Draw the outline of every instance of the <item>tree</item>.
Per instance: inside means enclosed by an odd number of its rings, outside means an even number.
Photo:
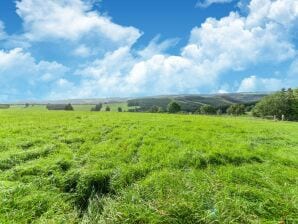
[[[286,120],[298,120],[298,92],[297,90],[287,89],[289,90],[282,89],[282,90],[278,92],[265,97],[258,103],[257,103],[252,112],[253,112],[253,116],[259,117],[276,116],[276,118],[281,119],[282,119],[283,114],[285,116]]]
[[[155,105],[151,107],[149,111],[149,112],[153,113],[157,113],[160,112],[160,108],[157,106]]]
[[[102,107],[102,105],[103,104],[99,103],[97,104],[96,104],[94,108],[91,109],[91,111],[101,111]]]
[[[210,115],[211,114],[216,114],[216,110],[213,106],[209,105],[205,105],[201,107],[200,106],[199,112],[202,114]]]
[[[110,107],[108,106],[106,106],[105,111],[107,112],[111,111]]]
[[[237,116],[245,114],[245,106],[242,104],[235,104],[231,105],[227,110],[227,112],[229,115],[233,115]]]
[[[169,103],[168,106],[168,112],[171,113],[177,113],[181,111],[181,106],[177,103],[173,101],[174,102]]]
[[[118,107],[118,112],[122,112],[122,108],[120,107]]]
[[[73,111],[74,110],[72,105],[70,103],[66,105],[65,110]]]

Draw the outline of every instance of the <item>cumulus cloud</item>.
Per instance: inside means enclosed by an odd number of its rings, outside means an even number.
[[[16,48],[9,51],[0,50],[0,76],[1,96],[5,95],[8,101],[14,98],[30,98],[35,97],[36,91],[41,91],[41,94],[45,94],[48,90],[54,86],[50,85],[56,80],[62,77],[67,73],[68,69],[64,66],[56,62],[52,62],[44,61],[37,62],[30,54],[25,52],[20,48]]]
[[[273,91],[278,90],[283,88],[287,88],[298,87],[298,61],[297,59],[293,61],[292,62],[288,69],[283,76],[279,77],[271,78],[264,78],[253,75],[254,76],[247,77],[242,80],[238,89],[238,92],[243,92],[264,91]]]
[[[282,80],[274,78],[260,78],[256,76],[250,76],[250,77],[243,79],[239,87],[238,92],[246,92],[265,91],[272,91],[280,89],[284,87],[284,84]]]
[[[191,31],[188,43],[182,48],[180,53],[176,55],[167,54],[168,50],[177,43],[176,39],[163,40],[158,36],[142,49],[135,49],[134,45],[142,34],[137,28],[121,26],[112,22],[112,19],[92,9],[93,0],[70,0],[51,0],[47,1],[37,0],[18,0],[17,5],[17,12],[24,21],[24,32],[19,38],[28,42],[32,48],[41,49],[38,44],[44,44],[62,53],[64,57],[70,56],[65,60],[71,64],[70,73],[66,67],[56,62],[37,61],[31,54],[17,48],[7,52],[2,51],[3,59],[2,77],[8,76],[15,73],[29,85],[35,84],[48,82],[44,92],[50,98],[127,96],[184,93],[210,92],[216,90],[227,93],[232,86],[229,82],[224,84],[220,82],[223,78],[233,74],[240,85],[235,88],[239,91],[274,90],[295,82],[297,62],[293,62],[286,77],[281,74],[274,78],[251,76],[239,81],[237,74],[255,66],[268,65],[290,64],[297,56],[297,50],[293,38],[298,22],[298,2],[291,0],[252,0],[247,7],[249,12],[244,16],[236,11],[221,19],[209,18],[203,23]],[[13,61],[13,54],[20,58],[14,68],[22,68],[19,73],[3,61]],[[225,1],[215,0],[207,0],[201,3],[211,4]],[[30,86],[31,93],[37,89]],[[1,22],[0,24],[0,38],[1,36]]]
[[[247,25],[251,27],[256,26],[265,26],[271,22],[276,23],[283,26],[285,30],[291,29],[296,25],[297,27],[298,17],[298,2],[291,0],[274,0],[276,1],[268,0],[252,0],[248,7],[250,12],[247,19]]]
[[[183,55],[197,61],[211,60],[214,65],[219,65],[223,69],[243,70],[247,65],[259,63],[266,61],[275,61],[279,62],[294,57],[296,52],[294,45],[290,43],[287,36],[281,35],[282,28],[278,29],[272,23],[268,23],[265,27],[255,26],[257,27],[247,27],[247,18],[241,16],[237,13],[232,12],[230,15],[219,20],[210,18],[200,27],[194,28],[191,33],[190,41],[183,51]]]
[[[0,19],[0,41],[4,39],[6,36],[5,30],[3,29],[5,29],[4,24]]]
[[[163,54],[170,48],[174,46],[178,43],[178,39],[168,39],[164,41],[160,42],[160,37],[159,35],[157,36],[151,40],[147,47],[139,51],[138,52],[139,55],[144,58],[149,58],[157,54]]]
[[[136,52],[129,47],[123,47],[108,53],[104,57],[84,66],[84,68],[77,70],[76,74],[82,77],[82,82],[77,86],[73,86],[75,92],[86,96],[137,95],[183,93],[195,93],[203,91],[209,92],[216,89],[218,84],[220,90],[228,91],[227,88],[222,89],[217,81],[220,76],[235,72],[242,71],[255,65],[279,63],[293,59],[297,53],[294,45],[291,41],[290,26],[297,19],[296,4],[288,4],[296,10],[291,9],[285,4],[279,4],[279,1],[287,1],[289,0],[266,1],[263,5],[259,5],[257,0],[252,0],[249,6],[250,11],[247,16],[241,16],[236,12],[232,12],[227,16],[220,19],[209,18],[200,26],[193,29],[188,43],[182,50],[180,55],[167,55],[163,52],[174,43],[170,41],[158,42],[158,38],[153,39],[145,49]],[[263,85],[264,90],[279,89],[285,81],[275,78],[264,78],[252,76],[243,80],[238,88],[239,91],[249,91],[260,90]],[[281,18],[280,22],[275,12],[277,5],[283,5],[279,9],[279,15],[284,15],[289,12],[288,18]]]
[[[82,57],[87,57],[91,55],[91,52],[92,50],[83,44],[81,45],[80,45],[75,49],[73,53],[75,56]]]
[[[234,1],[235,0],[199,0],[196,5],[196,7],[205,8],[206,8],[212,5],[213,4],[219,4],[230,3]]]
[[[54,47],[58,50],[62,49],[61,53],[84,57],[91,55],[101,56],[107,51],[112,51],[123,46],[132,46],[142,34],[139,30],[133,27],[126,27],[113,23],[110,18],[92,9],[94,1],[70,0],[49,0],[45,1],[41,0],[20,0],[16,2],[17,13],[23,21],[24,33],[22,37],[33,44],[46,42],[50,49]]]

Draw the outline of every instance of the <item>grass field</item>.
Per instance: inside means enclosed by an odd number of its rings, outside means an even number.
[[[298,223],[298,123],[278,122],[245,118],[133,113],[96,113],[80,111],[73,112],[37,110],[0,110],[0,223],[147,223],[277,223],[286,220],[290,223]]]

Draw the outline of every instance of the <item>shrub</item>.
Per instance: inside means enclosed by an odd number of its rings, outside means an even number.
[[[98,104],[96,104],[94,108],[91,109],[91,111],[101,111],[102,107],[102,104],[100,103]]]
[[[110,107],[108,105],[105,109],[105,111],[109,112],[110,111],[111,111]]]
[[[177,113],[182,110],[181,109],[181,108],[179,104],[175,102],[171,102],[168,106],[168,112],[171,113]]]
[[[205,105],[201,107],[200,107],[199,111],[201,114],[205,114],[209,115],[212,114],[216,114],[216,109],[210,105]]]
[[[245,114],[245,106],[242,104],[235,104],[231,105],[227,110],[227,112],[229,115],[233,115],[237,116]]]
[[[73,111],[74,110],[71,104],[67,104],[65,108],[65,110]]]
[[[118,107],[118,112],[122,112],[123,111],[121,107]]]

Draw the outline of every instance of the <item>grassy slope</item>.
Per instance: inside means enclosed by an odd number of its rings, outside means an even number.
[[[0,112],[0,223],[148,223],[275,223],[286,218],[294,223],[298,213],[297,203],[298,187],[297,181],[298,173],[298,123],[277,122],[240,118],[130,113],[55,112],[41,111],[7,110]]]

